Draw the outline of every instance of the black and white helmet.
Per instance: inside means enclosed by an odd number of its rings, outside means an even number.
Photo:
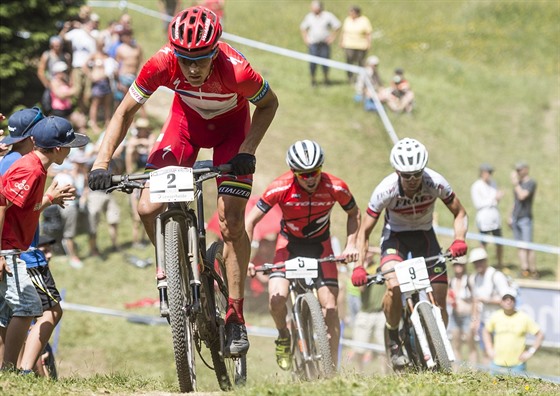
[[[415,139],[405,138],[397,142],[391,151],[390,158],[391,165],[398,171],[408,173],[413,172],[417,172],[424,169],[426,167],[428,160],[428,153],[424,145]]]
[[[287,151],[286,160],[287,165],[294,171],[303,171],[312,170],[321,167],[324,161],[324,156],[322,148],[316,142],[309,140],[302,140],[294,143]]]

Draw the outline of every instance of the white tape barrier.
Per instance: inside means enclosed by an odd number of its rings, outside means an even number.
[[[519,248],[527,249],[552,254],[560,255],[560,247],[556,246],[541,244],[518,241],[501,237],[497,237],[490,235],[467,232],[466,238],[469,239],[504,245]],[[434,229],[437,234],[454,237],[454,233],[453,229],[444,227],[434,226]]]
[[[288,57],[302,61],[309,62],[359,74],[366,74],[365,68],[341,62],[323,58],[303,53],[245,38],[224,32],[221,37],[226,40],[245,45],[250,47]],[[135,4],[127,1],[88,1],[88,6],[95,7],[116,8],[123,10],[127,8],[162,20],[170,21],[172,18],[167,15]],[[399,139],[385,111],[369,78],[365,78],[367,88],[375,103],[377,111],[388,134],[393,143],[396,143]]]

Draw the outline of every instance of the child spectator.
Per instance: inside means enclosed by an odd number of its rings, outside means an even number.
[[[3,197],[3,204],[0,208],[0,230],[2,234],[0,250],[27,250],[31,244],[37,228],[41,211],[48,206],[53,204],[64,205],[64,200],[74,197],[70,187],[59,187],[55,182],[44,192],[47,175],[47,169],[53,163],[61,163],[68,154],[71,147],[78,147],[86,144],[89,140],[85,135],[75,134],[71,124],[63,118],[50,116],[37,122],[30,130],[35,146],[34,150],[17,160],[4,175],[0,186]],[[15,367],[20,351],[27,336],[27,332],[33,318],[42,315],[41,301],[26,269],[26,264],[15,251],[0,256],[0,299],[4,307],[11,309],[12,316],[11,320],[2,314],[0,324],[3,329],[0,334],[4,348],[3,359],[3,367]]]
[[[367,111],[376,111],[376,107],[371,90],[372,86],[376,93],[380,92],[384,86],[378,72],[379,58],[376,56],[369,56],[365,62],[365,73],[359,74],[355,86],[355,101],[359,102],[363,100],[364,102],[364,109]],[[369,86],[368,81],[371,83],[371,87]]]

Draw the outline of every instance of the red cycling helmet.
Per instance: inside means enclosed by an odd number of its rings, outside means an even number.
[[[189,51],[199,51],[207,49],[211,49],[215,47],[222,33],[222,28],[219,17],[212,11],[207,8],[200,6],[194,6],[184,10],[175,16],[169,25],[168,34],[171,45],[178,50]]]

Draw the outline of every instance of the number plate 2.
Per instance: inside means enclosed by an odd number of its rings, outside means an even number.
[[[314,278],[318,278],[318,259],[299,257],[285,261],[286,279],[293,279]]]
[[[423,257],[419,257],[411,259],[399,263],[395,265],[395,271],[400,287],[401,292],[406,292],[425,289],[431,286],[425,261]]]
[[[150,175],[150,200],[152,203],[173,202],[190,202],[194,200],[194,180],[192,168],[179,167],[175,166],[169,166],[152,172]]]

